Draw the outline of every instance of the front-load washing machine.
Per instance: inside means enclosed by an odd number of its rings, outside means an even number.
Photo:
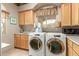
[[[61,33],[47,33],[46,36],[46,40],[45,44],[46,48],[46,55],[49,56],[66,56],[66,35]]]
[[[32,56],[44,56],[45,55],[44,50],[45,52],[44,48],[45,48],[44,44],[45,34],[43,33],[32,33],[31,35],[30,33],[29,40],[29,55]]]

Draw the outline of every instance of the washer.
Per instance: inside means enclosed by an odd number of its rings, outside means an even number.
[[[29,38],[29,55],[32,56],[44,56],[45,55],[44,50],[45,52],[44,47],[45,49],[44,42],[45,34],[43,33],[31,33],[30,37]]]
[[[47,33],[46,36],[46,40],[45,44],[46,48],[46,56],[66,56],[66,35],[61,33]]]

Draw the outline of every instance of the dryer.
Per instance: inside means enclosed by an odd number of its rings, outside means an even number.
[[[45,50],[44,41],[45,36],[44,33],[32,33],[29,37],[29,55],[32,56],[44,56],[45,55],[44,51],[45,52],[44,48]]]
[[[66,56],[66,35],[61,33],[47,33],[46,36],[46,40],[45,44],[46,48],[46,56]]]

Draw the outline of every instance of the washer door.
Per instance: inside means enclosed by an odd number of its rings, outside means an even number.
[[[30,42],[30,45],[33,50],[39,50],[42,46],[42,41],[37,37],[33,37]]]
[[[57,38],[50,38],[52,39],[48,40],[47,45],[49,51],[54,54],[60,54],[64,52],[65,46],[64,48],[64,43],[60,40]]]

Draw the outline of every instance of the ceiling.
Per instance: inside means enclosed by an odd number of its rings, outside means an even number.
[[[13,3],[17,6],[21,6],[25,4],[29,4],[27,3]]]
[[[56,7],[62,5],[59,3],[38,3],[34,8],[34,10],[41,9],[39,8],[50,6]]]

